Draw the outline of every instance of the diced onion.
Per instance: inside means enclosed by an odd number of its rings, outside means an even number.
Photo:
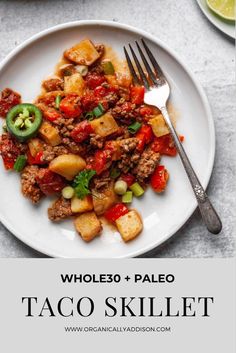
[[[88,72],[88,67],[85,65],[76,65],[75,67],[76,71],[80,73],[82,77],[83,76],[86,76]]]

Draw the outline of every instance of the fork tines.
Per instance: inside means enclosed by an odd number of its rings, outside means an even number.
[[[158,81],[164,77],[163,73],[159,65],[156,60],[151,51],[143,39],[141,39],[143,46],[150,61],[154,69],[152,69],[145,55],[138,42],[136,40],[135,42],[143,64],[147,72],[147,76],[145,73],[139,61],[135,52],[129,43],[129,47],[139,75],[138,75],[127,51],[124,46],[124,50],[129,69],[131,74],[133,78],[133,83],[136,85],[144,85],[147,90],[150,88],[150,83],[153,85],[158,85]]]

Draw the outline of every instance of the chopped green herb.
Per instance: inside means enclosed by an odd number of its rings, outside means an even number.
[[[136,121],[137,122],[132,123],[134,124],[129,125],[128,129],[131,134],[134,134],[141,128],[142,124]]]
[[[94,170],[83,170],[74,178],[73,185],[75,191],[75,195],[80,199],[84,199],[84,197],[91,193],[89,189],[89,183],[92,178],[96,173],[96,171]]]
[[[22,171],[26,164],[27,159],[25,155],[19,155],[16,160],[14,164],[14,167],[13,167],[15,171],[20,172]]]

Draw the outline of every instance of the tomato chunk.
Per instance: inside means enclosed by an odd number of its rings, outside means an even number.
[[[7,134],[3,134],[0,139],[0,153],[2,157],[5,169],[8,170],[14,169],[13,168],[14,164],[17,158],[20,154],[20,150],[15,141]]]
[[[81,98],[81,104],[84,111],[87,112],[92,110],[98,105],[99,101],[99,96],[95,96],[93,92],[89,91]]]
[[[167,170],[166,170],[164,166],[159,165],[155,170],[152,176],[150,181],[152,187],[155,192],[160,193],[164,191],[166,187],[168,179],[169,179],[169,174]]]
[[[60,110],[64,115],[65,118],[75,118],[80,116],[82,112],[82,110],[79,101],[79,96],[76,94],[68,94],[60,103],[60,107],[59,105]]]
[[[143,86],[133,86],[132,88],[131,86],[130,92],[131,102],[138,105],[143,104],[144,98],[144,96],[145,90]]]
[[[135,179],[135,178],[132,174],[128,173],[126,174],[122,174],[120,178],[127,183],[128,187],[129,187],[134,183]]]
[[[94,132],[92,125],[86,120],[85,120],[81,122],[72,130],[71,135],[72,138],[75,142],[80,143],[84,141],[88,138],[90,134]]]
[[[36,179],[42,192],[46,195],[51,195],[55,193],[60,192],[66,184],[64,178],[59,175],[51,171],[47,168],[41,168],[38,173]]]
[[[10,109],[14,106],[21,103],[21,96],[16,92],[8,88],[6,88],[1,92],[0,99],[0,116],[2,117],[6,117],[7,114]]]
[[[106,79],[104,75],[102,75],[95,73],[92,72],[87,74],[85,80],[88,87],[88,88],[93,89],[94,89],[98,86],[100,86],[104,81],[105,83]]]
[[[121,203],[118,203],[110,209],[104,213],[105,218],[111,222],[115,222],[117,219],[126,214],[130,211],[129,210],[125,204]]]
[[[160,137],[155,137],[155,138],[152,145],[152,150],[161,154],[167,155],[170,156],[176,156],[177,154],[177,150],[175,146],[172,138],[170,134],[165,135]],[[183,136],[179,136],[181,142],[183,142],[184,138]]]

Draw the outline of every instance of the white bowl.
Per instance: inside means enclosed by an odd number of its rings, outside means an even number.
[[[184,145],[191,161],[204,187],[208,185],[213,166],[215,147],[215,137],[213,121],[207,99],[202,89],[192,74],[173,51],[155,37],[141,30],[122,24],[105,21],[80,21],[60,25],[44,31],[34,36],[16,48],[2,63],[0,67],[0,90],[8,86],[21,93],[24,102],[31,102],[39,94],[41,81],[53,71],[64,50],[85,37],[91,38],[95,42],[100,42],[111,46],[123,58],[123,45],[133,42],[141,37],[146,39],[167,76],[171,86],[171,101],[178,113],[177,126],[178,132],[186,137]],[[84,243],[74,229],[72,219],[56,224],[51,223],[47,217],[48,199],[43,201],[36,207],[21,195],[19,177],[16,173],[6,172],[1,166],[0,177],[0,219],[7,228],[20,239],[33,248],[50,256],[72,258],[120,258],[137,256],[150,250],[161,244],[173,235],[190,217],[197,205],[189,183],[179,158],[164,157],[161,163],[165,164],[170,173],[170,180],[166,192],[162,195],[156,195],[150,188],[143,197],[135,200],[132,206],[138,209],[144,220],[144,229],[141,235],[135,240],[127,244],[122,241],[118,232],[108,226],[104,227],[103,234],[90,243]]]

